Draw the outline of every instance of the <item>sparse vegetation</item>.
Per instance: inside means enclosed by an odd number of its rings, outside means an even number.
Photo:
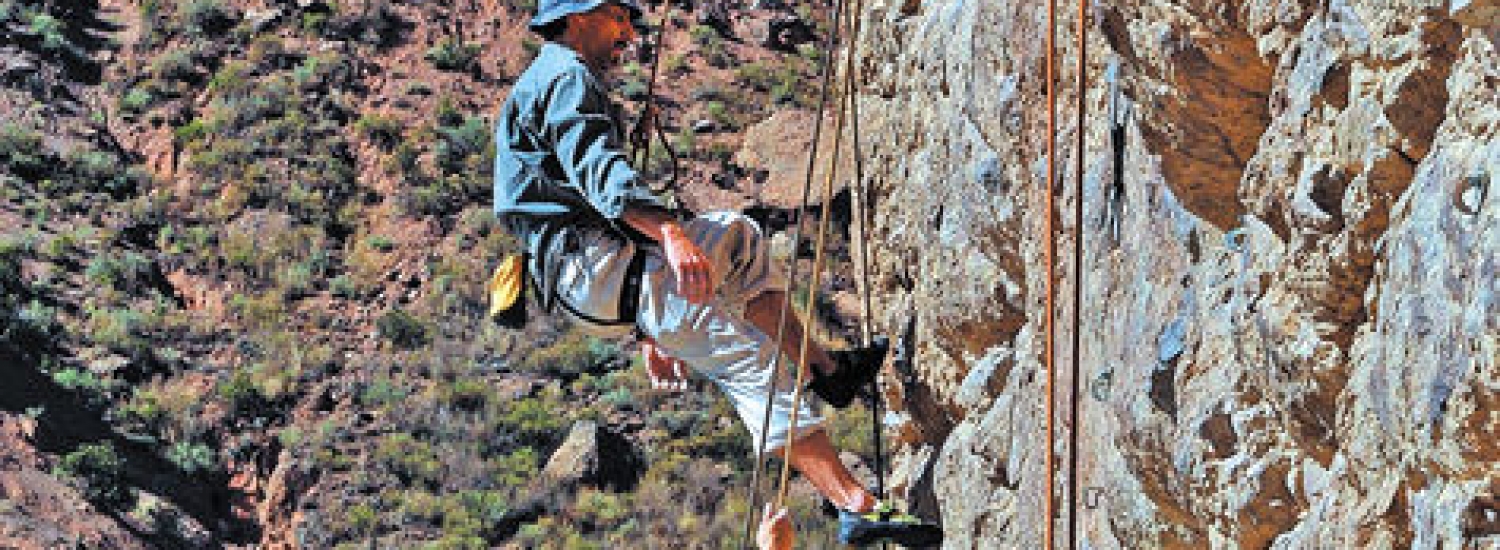
[[[220,0],[189,0],[178,7],[182,28],[189,33],[198,36],[209,36],[223,32],[229,29],[238,19],[238,14]]]
[[[419,320],[402,309],[392,309],[379,318],[376,324],[380,337],[398,348],[405,349],[411,349],[425,345],[428,340],[427,327]]]
[[[214,450],[200,443],[192,443],[185,441],[180,441],[169,448],[165,458],[182,471],[189,474],[213,470],[218,466]]]
[[[427,51],[426,57],[438,69],[448,71],[468,71],[474,68],[481,47],[477,44],[467,43],[451,38],[444,38]]]
[[[109,508],[120,509],[129,502],[131,496],[129,490],[125,485],[124,469],[125,465],[123,458],[118,455],[110,442],[85,444],[63,456],[55,468],[53,473],[59,477],[74,480],[86,499],[98,505]]]
[[[326,485],[299,495],[299,543],[311,547],[363,547],[371,542],[459,549],[514,544],[544,547],[628,547],[645,536],[688,547],[716,547],[713,531],[744,515],[743,503],[725,492],[724,464],[742,472],[748,441],[722,401],[708,395],[666,396],[650,390],[642,370],[618,346],[544,321],[517,332],[482,323],[485,282],[497,257],[519,247],[490,213],[493,95],[473,96],[479,67],[516,66],[526,59],[493,59],[476,45],[450,37],[426,51],[406,33],[432,21],[401,18],[436,6],[315,2],[252,12],[229,0],[144,1],[125,23],[136,40],[104,55],[72,56],[102,35],[59,5],[0,0],[0,25],[19,30],[42,70],[27,82],[68,76],[50,63],[100,64],[104,104],[85,96],[85,115],[19,106],[27,114],[0,123],[0,200],[12,204],[19,227],[0,246],[0,354],[22,354],[48,388],[65,398],[28,417],[46,426],[78,406],[122,438],[52,454],[58,476],[76,483],[92,501],[122,512],[160,547],[191,547],[199,534],[179,530],[206,519],[159,487],[195,483],[218,499],[230,472],[270,458]],[[652,464],[635,492],[615,493],[589,488],[540,496],[539,473],[576,419],[617,422],[641,423],[638,443]],[[666,52],[661,74],[702,92],[671,116],[705,116],[727,126],[742,123],[752,102],[733,86],[705,84],[690,63],[730,66],[739,48],[705,27],[693,30],[693,51]],[[671,130],[688,163],[727,150],[722,136],[699,136],[675,119]],[[799,74],[766,62],[762,73],[737,69],[762,92]],[[427,58],[398,76],[376,51],[394,47]],[[626,96],[644,98],[647,66],[627,66]],[[131,480],[150,480],[133,510],[124,460],[129,455]],[[540,517],[515,520],[516,508],[541,498]],[[653,147],[649,173],[661,173],[668,162],[662,147]],[[535,56],[541,43],[528,35],[521,51]],[[232,529],[203,524],[232,545]],[[664,519],[658,510],[686,508],[687,513]],[[77,82],[59,82],[51,91],[75,90]],[[676,487],[695,486],[685,505]],[[521,10],[535,9],[532,0],[512,0]]]

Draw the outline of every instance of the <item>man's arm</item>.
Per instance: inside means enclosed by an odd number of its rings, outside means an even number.
[[[632,228],[661,244],[665,258],[672,270],[680,291],[689,302],[697,304],[707,303],[714,292],[714,281],[713,266],[700,247],[689,238],[679,222],[665,211],[656,208],[631,205],[625,208],[621,219]]]
[[[606,99],[593,88],[585,71],[564,73],[551,84],[543,131],[571,184],[581,191],[598,214],[607,219],[620,219],[633,228],[661,244],[668,263],[671,267],[682,295],[692,303],[707,303],[713,292],[712,266],[699,247],[688,238],[678,222],[658,206],[660,202],[639,182],[637,173],[629,165],[612,130],[615,121],[609,116]]]

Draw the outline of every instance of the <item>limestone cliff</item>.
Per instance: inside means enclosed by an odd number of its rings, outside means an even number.
[[[1499,206],[1494,187],[1500,168],[1500,32],[1495,1],[1124,0],[1090,6],[1083,187],[1083,282],[1078,521],[1084,547],[1462,548],[1500,545],[1500,369]],[[948,548],[1037,547],[1043,535],[1045,371],[1043,365],[1046,3],[1032,0],[867,1],[858,46],[859,105],[864,135],[882,136],[866,148],[876,216],[871,231],[876,298],[884,329],[898,334],[914,316],[915,369],[887,387],[900,446],[894,468],[898,492],[945,524]],[[1076,131],[1076,7],[1059,8],[1058,210],[1064,233],[1072,227]],[[1069,239],[1060,236],[1058,423],[1066,421],[1072,284]],[[1065,467],[1058,474],[1059,507],[1067,511]],[[1066,437],[1056,445],[1065,466]]]

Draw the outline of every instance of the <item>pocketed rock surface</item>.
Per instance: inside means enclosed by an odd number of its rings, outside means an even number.
[[[1090,7],[1084,101],[1081,352],[1077,426],[1068,425],[1074,272],[1072,238],[1078,148],[1076,6],[1059,7],[1056,147],[1058,228],[1057,347],[1058,542],[1067,541],[1068,487],[1076,485],[1077,532],[1083,547],[1468,548],[1500,544],[1500,396],[1500,306],[1496,292],[1500,245],[1500,70],[1494,0],[1457,2],[1127,0]],[[948,548],[1039,547],[1044,537],[1045,371],[1046,3],[1020,0],[874,1],[866,4],[857,49],[858,104],[865,135],[884,136],[866,149],[875,220],[869,229],[880,328],[895,335],[914,326],[915,368],[885,377],[900,452],[893,465],[897,491],[920,513],[942,520]],[[1068,433],[1078,433],[1078,480],[1068,480]]]

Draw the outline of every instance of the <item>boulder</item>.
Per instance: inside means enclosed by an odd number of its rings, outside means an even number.
[[[798,45],[812,41],[816,38],[812,26],[796,15],[785,14],[774,17],[766,22],[765,30],[762,34],[760,42],[764,47],[780,51],[793,52]]]
[[[644,462],[628,440],[621,435],[592,421],[579,421],[574,424],[563,444],[552,454],[542,472],[542,478],[551,484],[575,486],[582,484],[618,491],[631,491],[644,471]]]

